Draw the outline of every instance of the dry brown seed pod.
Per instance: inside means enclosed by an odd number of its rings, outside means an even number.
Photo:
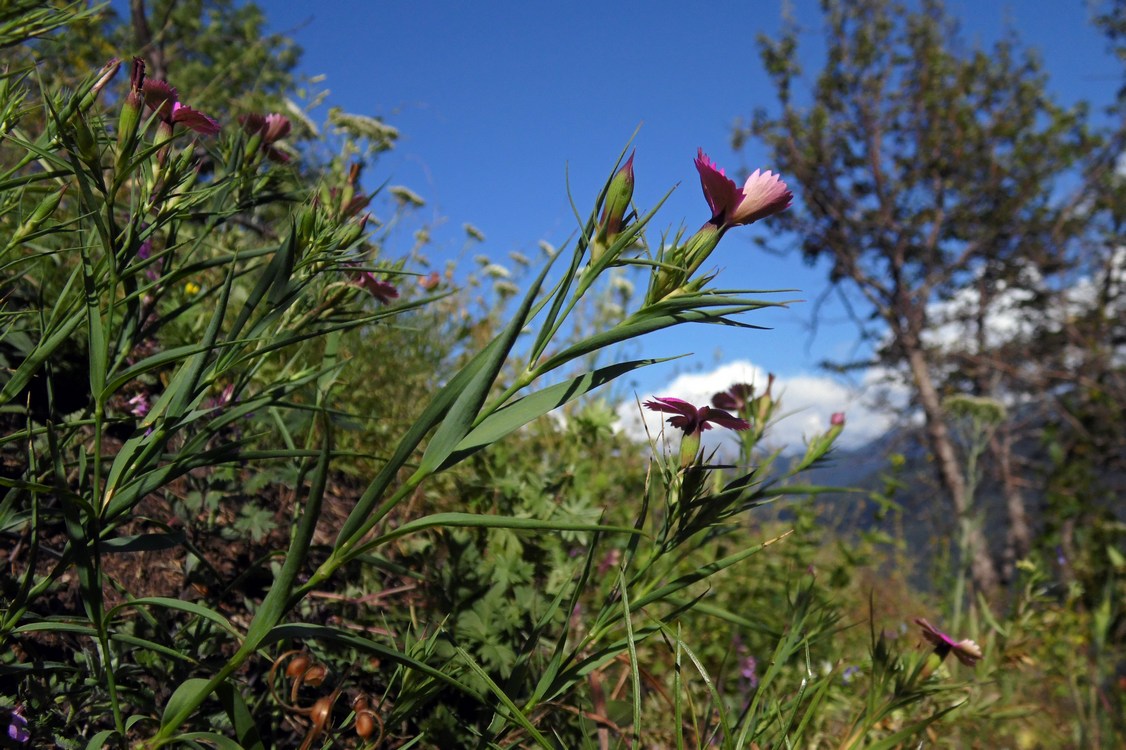
[[[322,684],[327,676],[328,672],[327,668],[323,665],[319,664],[313,664],[307,668],[304,673],[304,683],[313,686],[318,686]]]
[[[295,657],[286,665],[285,672],[286,676],[290,678],[296,678],[304,674],[310,668],[311,660],[306,654],[300,654]]]
[[[369,740],[375,731],[376,727],[375,721],[371,713],[367,711],[357,713],[355,721],[355,730],[358,736],[365,740]]]
[[[331,718],[332,708],[334,701],[334,696],[326,696],[317,700],[309,710],[309,718],[313,725],[314,730],[318,732],[323,732],[327,728]]]

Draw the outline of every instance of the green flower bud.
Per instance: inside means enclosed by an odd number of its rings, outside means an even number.
[[[60,190],[45,197],[21,226],[17,228],[9,240],[8,247],[13,247],[37,231],[42,225],[54,212],[60,203],[63,196],[69,187],[64,185]]]
[[[634,190],[635,180],[633,168],[634,152],[611,180],[606,193],[603,209],[594,240],[591,244],[591,262],[596,264],[623,229],[623,222],[630,205]]]
[[[143,60],[134,57],[130,90],[124,99],[117,129],[117,137],[116,164],[118,173],[122,171],[135,146],[138,128],[141,120],[144,99],[142,90],[145,66]]]

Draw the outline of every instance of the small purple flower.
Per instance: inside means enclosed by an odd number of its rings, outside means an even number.
[[[17,706],[9,712],[7,732],[8,739],[14,742],[23,744],[28,742],[31,737],[27,720],[23,714],[23,706]]]
[[[644,406],[650,410],[675,414],[666,421],[674,427],[684,430],[686,435],[698,434],[712,428],[712,423],[738,431],[749,429],[749,424],[746,420],[736,417],[724,410],[706,406],[696,407],[680,399],[669,397],[660,397],[645,402]]]
[[[127,401],[130,406],[130,413],[139,418],[143,418],[151,409],[151,404],[148,393],[144,392],[139,392]]]
[[[923,618],[916,618],[915,622],[922,628],[922,633],[925,639],[935,646],[935,653],[943,660],[951,651],[961,663],[973,668],[983,655],[981,648],[977,643],[969,639],[956,641],[950,636],[940,631]]]
[[[740,662],[740,677],[747,682],[747,686],[751,691],[758,687],[759,680],[757,673],[757,660],[752,656],[747,656]]]
[[[211,409],[216,409],[224,407],[232,403],[234,399],[234,383],[230,383],[224,387],[219,395],[208,399],[205,403],[205,407]]]
[[[612,569],[616,568],[621,563],[621,551],[616,548],[611,548],[604,556],[598,567],[598,576],[604,576]]]
[[[861,671],[859,667],[854,665],[851,665],[844,670],[841,676],[842,684],[849,685]]]
[[[151,237],[143,242],[138,249],[136,257],[140,260],[147,260],[151,257],[152,251],[152,240]],[[157,281],[160,277],[160,272],[154,266],[157,264],[146,266],[145,275],[149,281]]]

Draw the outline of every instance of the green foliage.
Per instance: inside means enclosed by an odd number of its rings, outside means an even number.
[[[1008,618],[980,604],[965,629],[984,642],[983,676],[928,654],[901,626],[934,608],[914,599],[886,533],[828,546],[812,506],[775,502],[824,492],[806,474],[820,467],[844,426],[835,422],[793,459],[760,450],[780,406],[768,389],[745,403],[750,428],[731,466],[700,450],[697,434],[682,435],[680,447],[638,445],[615,430],[616,410],[588,395],[654,361],[625,359],[611,348],[686,321],[740,326],[739,315],[776,303],[713,287],[691,267],[719,237],[679,239],[651,258],[645,236],[657,209],[624,211],[615,233],[599,231],[616,164],[570,247],[509,278],[484,262],[492,296],[478,304],[429,270],[419,248],[396,254],[395,219],[422,202],[408,187],[365,193],[359,173],[395,142],[397,131],[373,117],[331,111],[325,140],[304,120],[286,137],[232,118],[258,106],[282,107],[295,93],[286,39],[257,40],[264,20],[253,5],[169,2],[143,6],[149,31],[77,5],[18,4],[0,27],[0,39],[18,61],[0,76],[0,227],[6,240],[0,252],[0,532],[7,575],[0,583],[0,720],[27,719],[34,740],[69,747],[306,747],[893,746],[920,741],[941,720],[950,748],[971,735],[1010,745],[1016,720],[1039,731],[1047,719],[1023,708],[1030,693],[1018,669],[1034,668],[1044,691],[1063,691],[1078,716],[1069,726],[1079,744],[1106,745],[1120,728],[1100,713],[1122,624],[1120,530],[1108,522],[1090,559],[1111,582],[1098,592],[1075,583],[1061,599],[1033,566]],[[107,39],[124,55],[143,42],[150,70],[164,67],[187,105],[221,120],[175,119],[143,101],[139,67],[127,89],[113,89],[114,64],[99,70]],[[628,294],[626,274],[649,275],[645,300]],[[898,479],[892,476],[880,500],[893,511]],[[35,70],[68,69],[65,87]]]

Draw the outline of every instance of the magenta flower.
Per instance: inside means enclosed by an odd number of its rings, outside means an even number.
[[[205,135],[216,135],[221,128],[216,120],[179,102],[176,89],[164,81],[145,78],[142,87],[145,102],[157,115],[161,122],[169,126],[178,123]]]
[[[261,146],[266,155],[272,160],[284,163],[289,161],[289,156],[285,153],[274,147],[275,143],[288,135],[291,130],[291,121],[283,115],[272,113],[264,116],[256,113],[240,116],[239,120],[248,135],[259,135],[261,139]]]
[[[650,410],[675,414],[666,421],[674,427],[684,430],[686,435],[698,434],[713,427],[711,423],[739,431],[749,429],[749,423],[721,409],[704,406],[698,408],[680,399],[669,397],[648,400],[643,405]]]
[[[836,412],[831,415],[830,422],[830,426],[843,426],[845,423],[845,412]]]
[[[399,293],[395,286],[388,282],[377,279],[371,272],[358,272],[356,276],[356,284],[367,291],[379,302],[383,304],[390,304],[394,299],[398,298]]]
[[[779,176],[770,171],[762,172],[758,169],[748,177],[743,187],[739,188],[700,148],[695,163],[699,173],[705,197],[712,211],[712,222],[724,230],[730,227],[749,224],[782,211],[790,205],[793,195]]]
[[[984,656],[980,647],[974,640],[966,639],[957,642],[951,637],[936,628],[923,618],[916,618],[915,622],[922,628],[922,633],[925,639],[935,646],[935,653],[943,660],[947,654],[952,652],[959,661],[966,666],[973,667]]]

